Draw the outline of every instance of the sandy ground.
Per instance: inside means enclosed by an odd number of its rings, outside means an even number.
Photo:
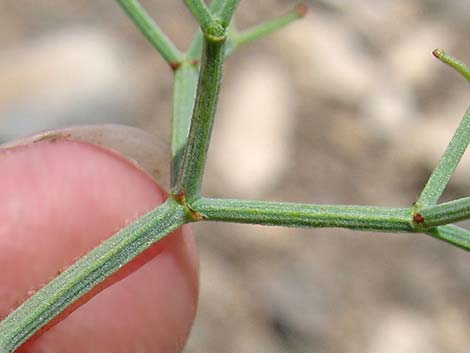
[[[430,56],[433,49],[440,46],[470,63],[470,2],[461,0],[380,1],[368,0],[312,2],[309,16],[259,43],[245,47],[228,60],[205,183],[205,193],[212,196],[322,203],[410,206],[445,147],[468,104],[468,83]],[[337,230],[305,230],[222,224],[201,224],[195,226],[201,251],[201,289],[200,308],[186,353],[252,353],[257,352],[380,353],[464,353],[470,348],[470,258],[465,252],[424,236],[368,233]],[[50,1],[0,0],[0,138],[4,140],[47,128],[89,122],[122,122],[146,129],[165,141],[169,135],[172,87],[171,72],[114,3],[107,1]],[[186,46],[196,25],[180,2],[159,0],[142,2],[181,48]],[[236,21],[241,29],[283,13],[297,4],[289,0],[242,1]],[[470,157],[468,153],[445,195],[445,200],[469,195]]]

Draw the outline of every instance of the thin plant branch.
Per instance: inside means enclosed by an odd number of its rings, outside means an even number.
[[[254,42],[266,36],[283,28],[289,24],[305,16],[308,9],[306,5],[300,4],[293,10],[287,14],[278,18],[265,22],[243,31],[234,34],[232,39],[229,35],[229,41],[233,41],[234,45],[231,46],[232,50],[226,54],[229,55],[240,46],[243,45]]]
[[[236,9],[238,7],[239,1],[240,0],[225,0],[221,5],[220,9],[217,13],[217,15],[221,22],[223,27],[226,28],[229,26]]]
[[[414,232],[410,223],[411,217],[411,208],[392,208],[365,206],[345,206],[323,205],[262,201],[206,198],[201,198],[190,205],[194,210],[202,215],[204,220],[255,224],[272,225],[292,227],[307,227],[311,228],[326,227],[337,227],[358,230],[371,230],[385,232]]]
[[[462,249],[466,251],[470,251],[470,231],[462,228],[455,225],[444,225],[426,231],[426,234],[431,236],[435,238],[449,243]]]
[[[458,72],[468,81],[470,81],[470,67],[454,57],[448,54],[441,49],[436,49],[433,51],[433,55],[437,58],[443,62],[447,64]]]
[[[183,0],[198,22],[201,27],[202,31],[207,35],[214,36],[218,36],[223,35],[223,29],[222,25],[218,22],[212,12],[208,7],[203,0]]]
[[[199,75],[199,71],[197,66],[191,63],[184,62],[175,72],[172,119],[171,138],[171,188],[175,185],[181,165],[182,156],[187,142],[196,93],[197,84]]]
[[[203,38],[203,34],[201,30],[198,30],[191,43],[186,53],[186,59],[190,61],[192,60],[196,60],[200,59],[202,47]],[[224,4],[224,0],[215,0],[211,2],[209,7],[210,11],[214,14],[218,14],[221,10]]]
[[[210,138],[218,97],[222,75],[224,56],[224,41],[213,41],[204,37],[203,52],[200,75],[198,84],[196,100],[193,113],[190,130],[176,187],[176,192],[185,197],[188,202],[199,195],[201,186]]]
[[[461,122],[442,157],[426,184],[421,193],[416,204],[416,209],[419,210],[428,206],[437,204],[437,203],[444,191],[460,161],[467,149],[470,142],[470,107],[466,112]]]
[[[182,53],[179,51],[173,43],[147,13],[137,0],[117,0],[118,2],[131,19],[153,46],[170,65],[172,67],[181,61],[183,57]]]
[[[91,290],[105,279],[120,269],[156,242],[178,228],[188,220],[186,210],[170,198],[166,203],[142,217],[101,244],[49,283],[15,310],[0,323],[0,352],[11,353],[30,337],[60,314],[69,306]]]
[[[194,97],[195,99],[199,73],[199,64],[204,34],[199,28],[190,46],[180,67],[176,68],[174,88],[172,123],[172,130],[171,149],[172,153],[171,172],[171,187],[174,187],[177,180],[179,171],[181,167],[181,162],[187,141],[191,123],[191,118],[194,107]],[[209,7],[213,13],[218,13],[222,7],[224,0],[214,0]]]
[[[263,201],[201,198],[192,203],[191,208],[201,216],[203,220],[294,227],[304,227],[311,228],[330,227],[347,228],[353,230],[364,230],[382,232],[406,232],[423,233],[457,246],[467,251],[470,251],[470,231],[451,225],[446,225],[435,228],[436,224],[447,224],[451,222],[445,223],[441,220],[443,209],[453,208],[456,215],[448,216],[460,219],[470,219],[468,208],[469,198],[458,200],[454,204],[449,203],[434,207],[426,214],[430,223],[417,228],[414,222],[413,208],[391,208],[370,206],[340,205],[321,205]],[[432,221],[433,213],[438,218],[437,222]]]
[[[197,34],[187,53],[183,55],[145,12],[136,0],[118,0],[120,5],[157,50],[175,71],[172,140],[172,195],[165,203],[122,230],[101,244],[58,276],[0,322],[0,353],[11,353],[30,337],[79,299],[156,242],[186,223],[203,220],[297,227],[336,227],[384,232],[424,233],[470,251],[470,231],[448,223],[470,218],[470,197],[437,205],[438,201],[468,146],[470,139],[470,108],[466,113],[442,158],[426,184],[415,206],[408,208],[392,208],[368,206],[345,206],[305,204],[243,200],[201,198],[200,192],[222,76],[223,63],[225,58],[227,37],[238,38],[238,45],[250,42],[286,25],[303,14],[303,7],[297,8],[297,12],[240,33],[236,36],[228,28],[239,0],[214,0],[209,9],[203,0],[185,0],[186,4],[198,21],[203,33]],[[470,68],[442,51],[436,50],[433,54],[470,80]],[[193,61],[202,52],[201,69]]]
[[[419,214],[423,217],[423,226],[427,228],[432,228],[440,225],[444,225],[464,220],[470,219],[470,197],[467,197],[426,208],[424,208],[419,210]]]

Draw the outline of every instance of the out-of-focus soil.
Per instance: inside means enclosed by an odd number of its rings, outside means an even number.
[[[223,87],[205,181],[205,193],[210,196],[324,203],[410,206],[443,151],[468,104],[468,83],[432,57],[431,51],[439,46],[470,63],[470,2],[461,0],[377,1],[370,0],[326,1],[312,2],[309,14],[302,20],[258,43],[243,47],[227,61]],[[422,235],[380,234],[324,229],[307,230],[224,224],[198,224],[194,226],[201,252],[201,285],[200,308],[186,352],[250,353],[254,352],[385,353],[464,353],[470,349],[470,258],[466,252]],[[169,136],[173,74],[113,1],[50,1],[0,0],[0,138],[5,140],[47,128],[90,122],[122,122],[144,128],[165,140]],[[187,46],[196,25],[180,1],[142,1],[152,15],[180,48]],[[297,3],[289,0],[242,1],[237,16],[238,27],[245,28],[288,11]],[[445,196],[445,200],[469,195],[470,157],[467,153]]]

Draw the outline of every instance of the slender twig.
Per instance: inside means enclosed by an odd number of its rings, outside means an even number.
[[[186,53],[186,60],[192,60],[199,59],[201,55],[202,46],[203,38],[203,33],[199,30],[194,37]],[[213,0],[210,5],[209,8],[212,13],[217,15],[222,8],[225,0]]]
[[[203,0],[183,0],[196,19],[201,27],[202,31],[207,35],[217,37],[223,36],[224,30],[222,25],[216,18],[208,7]]]
[[[470,213],[470,197],[436,205],[457,165],[468,146],[470,139],[470,108],[465,115],[441,160],[423,190],[414,208],[393,208],[361,206],[341,206],[201,198],[200,191],[209,142],[220,86],[228,27],[239,0],[213,0],[210,10],[203,0],[184,0],[200,24],[205,37],[198,35],[184,57],[168,38],[149,17],[136,0],[117,0],[139,28],[176,72],[172,141],[172,184],[177,181],[171,198],[162,205],[130,225],[94,249],[35,294],[0,323],[0,353],[11,353],[36,332],[62,313],[65,309],[156,242],[185,223],[198,220],[219,221],[299,227],[335,227],[386,232],[413,232],[425,233],[465,249],[470,250],[470,231],[451,225],[441,225],[468,218]],[[239,44],[247,43],[283,26],[297,17],[296,13],[238,34]],[[470,80],[470,68],[440,50],[436,50],[434,54]],[[197,94],[194,93],[198,71],[190,62],[200,50],[201,42],[203,47]],[[189,134],[188,129],[191,109],[193,109]],[[176,180],[176,169],[180,173]],[[184,148],[184,154],[181,160],[181,152]]]
[[[176,229],[188,220],[187,210],[170,198],[166,203],[144,216],[101,244],[70,267],[44,287],[8,316],[5,320],[0,323],[0,352],[12,352],[36,332],[62,312],[69,306],[109,276],[120,269],[145,250],[168,234]]]
[[[219,40],[215,41],[205,38],[203,45],[203,52],[200,75],[198,84],[196,100],[187,145],[184,154],[183,161],[176,188],[176,192],[185,195],[189,199],[199,195],[202,181],[203,174],[217,102],[222,74],[224,55],[224,42]]]
[[[426,234],[438,239],[445,241],[449,243],[467,251],[470,251],[470,231],[454,225],[444,225],[446,226],[441,226],[427,231]]]
[[[210,5],[209,7],[212,13],[216,15],[216,16],[220,14],[225,5],[226,0],[213,0]]]
[[[219,221],[295,227],[338,227],[359,230],[370,230],[390,232],[412,232],[413,230],[410,224],[411,208],[392,208],[361,206],[341,206],[306,204],[260,201],[224,199],[201,198],[190,205],[208,221]]]
[[[235,43],[231,47],[232,49],[226,54],[229,55],[240,46],[256,41],[286,26],[296,20],[305,16],[308,8],[304,5],[298,5],[294,10],[289,13],[285,15],[267,22],[258,25],[248,29],[240,32],[233,35],[232,39],[229,35],[229,41],[231,40]]]
[[[470,231],[451,225],[446,225],[431,229],[427,228],[417,229],[413,223],[412,208],[391,208],[368,206],[345,206],[304,204],[260,201],[201,198],[191,204],[193,211],[197,212],[207,221],[219,221],[241,223],[296,227],[307,227],[311,228],[330,227],[348,228],[354,230],[363,230],[383,232],[413,232],[424,233],[438,239],[445,241],[468,251],[470,250]]]
[[[171,148],[172,152],[171,181],[171,188],[175,185],[181,165],[184,150],[187,142],[191,121],[191,116],[193,111],[199,74],[198,64],[200,60],[203,40],[203,34],[201,30],[198,30],[185,55],[184,63],[177,69],[175,76],[173,107]],[[213,0],[209,8],[214,13],[218,13],[223,5],[223,0]]]
[[[239,0],[225,0],[221,5],[220,9],[217,13],[218,17],[225,28],[229,28],[228,27],[231,21],[235,11],[239,3]]]
[[[203,34],[201,30],[199,30],[194,37],[186,53],[186,56],[187,60],[200,60],[202,50]]]
[[[202,28],[208,28],[214,20],[213,14],[203,0],[184,0],[186,5],[192,13],[199,23]]]
[[[197,84],[199,75],[198,68],[193,64],[184,62],[176,71],[174,85],[172,123],[171,146],[172,163],[171,161],[171,188],[175,185],[181,165],[182,156],[187,142],[196,93]]]
[[[437,166],[434,170],[427,183],[421,193],[416,204],[417,209],[436,204],[444,191],[450,179],[467,149],[470,142],[470,107],[466,112],[461,122],[442,157]]]
[[[433,51],[433,55],[440,60],[453,68],[462,75],[469,81],[470,81],[470,67],[454,57],[448,54],[441,49],[437,49]]]
[[[120,5],[133,21],[135,24],[154,47],[172,67],[181,61],[183,56],[180,52],[166,35],[149,16],[137,0],[117,0]]]
[[[436,227],[436,226],[449,224],[463,220],[470,219],[470,197],[460,199],[444,203],[434,206],[420,209],[419,212],[422,218],[423,223],[422,226],[428,228]]]

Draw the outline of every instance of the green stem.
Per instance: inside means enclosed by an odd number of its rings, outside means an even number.
[[[202,30],[207,36],[217,38],[224,36],[225,30],[221,23],[214,16],[211,10],[207,6],[203,0],[184,0],[186,5],[192,13],[200,25]]]
[[[196,98],[187,145],[185,150],[181,169],[179,175],[176,188],[178,192],[182,193],[189,199],[199,196],[205,164],[218,97],[222,75],[224,55],[224,41],[214,41],[205,38],[203,44],[203,54]]]
[[[201,30],[198,30],[185,55],[184,63],[176,70],[175,79],[173,103],[172,136],[171,148],[172,150],[171,185],[173,187],[177,181],[178,173],[181,167],[182,156],[186,145],[191,122],[191,115],[193,111],[199,74],[199,68],[195,63],[199,62],[201,55],[203,39],[204,36]],[[223,0],[214,0],[210,6],[210,10],[214,13],[218,13],[223,5]]]
[[[355,230],[369,230],[385,232],[413,232],[410,222],[411,208],[392,208],[361,206],[340,206],[305,204],[259,201],[223,199],[200,198],[191,204],[191,208],[202,215],[206,220],[269,225],[296,227],[334,227],[347,228]]]
[[[287,14],[283,16],[273,20],[263,23],[244,31],[240,32],[233,37],[234,45],[230,47],[232,48],[231,52],[227,53],[228,55],[232,53],[238,47],[242,45],[250,43],[260,39],[276,31],[281,29],[296,20],[305,16],[307,9],[306,5],[298,5],[294,10]]]
[[[453,225],[446,225],[430,229],[416,229],[411,220],[413,208],[392,208],[361,206],[342,206],[287,203],[259,201],[201,198],[191,204],[192,211],[199,213],[206,221],[222,221],[240,223],[295,227],[307,227],[311,228],[330,227],[348,228],[354,230],[363,230],[385,232],[423,232],[433,237],[447,242],[468,251],[470,250],[470,231]]]
[[[175,72],[173,103],[172,132],[171,143],[172,164],[171,169],[171,188],[175,185],[181,165],[182,157],[187,142],[191,121],[191,117],[193,110],[199,73],[197,67],[189,63],[184,62]]]
[[[202,47],[203,37],[203,33],[199,30],[194,37],[190,45],[186,54],[186,59],[190,61],[196,59],[200,59]],[[225,0],[215,0],[211,2],[209,9],[214,14],[218,14],[222,8],[223,4]]]
[[[470,81],[470,66],[468,66],[454,57],[448,54],[441,49],[437,49],[433,51],[433,55],[440,60],[450,66],[466,78],[466,80]]]
[[[199,60],[201,56],[203,38],[204,36],[201,30],[199,30],[194,37],[186,53],[186,56],[187,60]]]
[[[222,23],[222,26],[227,29],[229,25],[236,9],[239,3],[239,0],[225,0],[221,5],[220,9],[217,13],[218,17]]]
[[[442,157],[422,191],[416,204],[416,207],[418,211],[423,208],[437,204],[450,179],[467,149],[470,142],[470,107],[466,112],[461,122]]]
[[[467,219],[470,219],[470,197],[464,198],[448,202],[426,208],[419,209],[419,213],[424,219],[423,226],[426,228],[432,228],[440,225],[444,225],[456,222]]]
[[[135,0],[117,0],[120,5],[133,21],[135,24],[154,47],[172,67],[181,61],[183,56],[173,43],[148,15],[143,7]]]
[[[0,323],[0,353],[11,353],[35,333],[62,312],[70,305],[155,243],[171,232],[175,230],[188,220],[187,210],[172,199],[170,199],[162,205],[144,216],[101,244],[53,280],[25,302]]]
[[[217,16],[220,15],[220,14],[223,9],[225,5],[226,0],[213,0],[210,5],[210,8],[211,12]]]
[[[447,225],[434,228],[425,233],[433,237],[447,242],[458,247],[467,251],[470,251],[470,231],[454,225]]]

